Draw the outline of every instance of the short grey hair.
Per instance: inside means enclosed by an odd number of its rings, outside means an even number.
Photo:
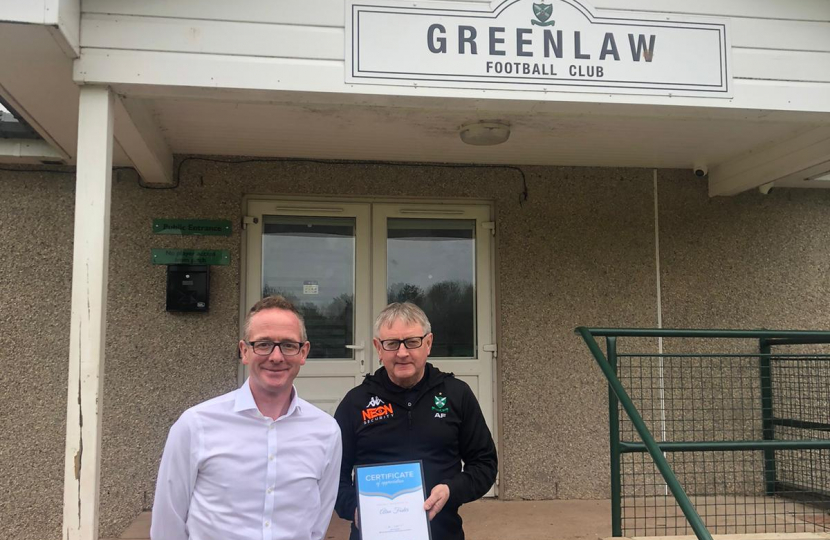
[[[376,319],[374,325],[374,338],[379,337],[380,329],[384,326],[390,327],[396,320],[400,320],[406,323],[415,323],[421,325],[426,334],[431,333],[431,325],[424,311],[412,302],[396,302],[388,305],[382,310]]]

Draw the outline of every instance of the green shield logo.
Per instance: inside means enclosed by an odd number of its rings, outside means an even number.
[[[536,19],[530,21],[533,25],[546,26],[550,26],[555,24],[555,21],[548,21],[552,15],[553,6],[552,4],[538,3],[533,3],[533,12]]]

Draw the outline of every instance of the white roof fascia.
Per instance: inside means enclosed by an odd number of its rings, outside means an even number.
[[[40,163],[44,161],[61,161],[65,158],[44,140],[21,139],[0,139],[0,162],[31,163]]]
[[[731,195],[802,173],[812,175],[820,173],[825,164],[830,164],[830,126],[823,126],[800,133],[777,143],[760,146],[737,158],[718,165],[709,174],[709,196]]]
[[[0,0],[0,22],[43,25],[48,27],[56,42],[68,57],[74,59],[80,57],[80,34],[81,0]]]

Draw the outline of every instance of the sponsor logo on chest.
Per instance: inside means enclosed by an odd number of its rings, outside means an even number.
[[[372,407],[372,408],[377,407],[380,405],[384,404],[385,402],[377,396],[373,396],[369,401],[367,408]]]
[[[389,418],[394,416],[393,408],[391,404],[387,404],[377,396],[373,396],[370,400],[366,407],[362,412],[363,425],[369,424],[384,419]]]

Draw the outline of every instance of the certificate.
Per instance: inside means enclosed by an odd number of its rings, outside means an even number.
[[[427,513],[423,507],[425,500],[425,491],[421,461],[406,462],[356,466],[355,471],[355,480],[358,500],[359,528],[362,540],[431,540]]]

